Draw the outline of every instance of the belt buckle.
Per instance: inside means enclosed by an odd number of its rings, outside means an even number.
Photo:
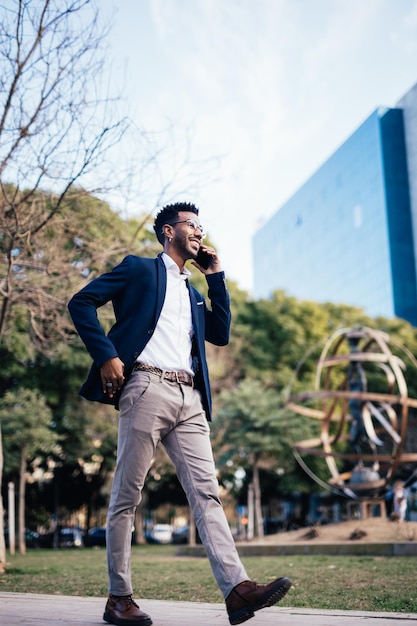
[[[167,380],[171,382],[175,382],[176,378],[177,380],[176,372],[167,370],[161,370],[160,378],[162,383],[162,380]]]

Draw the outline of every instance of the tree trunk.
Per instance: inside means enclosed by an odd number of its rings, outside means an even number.
[[[254,486],[252,481],[248,486],[248,517],[247,534],[246,536],[247,540],[252,540],[254,536],[254,526],[255,528],[254,519],[255,515],[254,506]]]
[[[61,465],[57,464],[54,469],[54,476],[53,480],[54,486],[54,503],[53,526],[53,549],[59,549],[59,514],[60,492],[60,466]]]
[[[18,531],[19,551],[22,555],[26,554],[25,529],[25,497],[26,475],[26,461],[25,448],[22,448],[21,453],[20,473],[19,496],[18,525]]]
[[[8,518],[9,540],[9,553],[13,556],[15,553],[16,542],[15,531],[16,524],[15,521],[15,485],[13,482],[9,482],[8,487]]]
[[[0,492],[0,574],[5,573],[6,569],[6,551],[4,535],[4,510],[2,497]],[[2,433],[1,435],[1,424],[0,427],[0,486],[2,483],[3,461]]]
[[[188,541],[190,546],[195,546],[196,544],[196,530],[194,517],[190,506],[189,509],[189,541]]]
[[[264,537],[264,532],[262,512],[261,497],[260,483],[259,476],[259,469],[256,460],[253,467],[253,483],[254,489],[255,511],[255,535],[258,537]]]
[[[142,545],[146,544],[146,540],[144,534],[144,517],[143,512],[142,501],[136,509],[135,516],[135,540],[136,544]]]

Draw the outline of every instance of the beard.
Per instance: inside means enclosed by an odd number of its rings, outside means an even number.
[[[197,256],[200,244],[196,239],[190,239],[190,236],[183,236],[177,237],[175,247],[177,251],[181,256],[185,260],[193,259],[195,260]]]

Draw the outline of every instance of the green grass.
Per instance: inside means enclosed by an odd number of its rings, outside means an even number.
[[[294,586],[279,606],[340,610],[385,611],[417,613],[417,592],[414,557],[309,556],[247,557],[243,561],[251,578],[265,583],[281,575],[287,575],[293,580]],[[8,554],[6,574],[0,576],[0,591],[105,597],[107,593],[107,582],[105,549],[51,550],[30,550],[25,556]],[[133,546],[132,553],[133,582],[136,598],[202,602],[222,602],[222,597],[213,578],[207,558],[175,557],[173,546],[145,546]]]

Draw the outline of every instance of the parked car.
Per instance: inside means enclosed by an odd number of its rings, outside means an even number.
[[[189,525],[185,525],[183,526],[174,528],[172,535],[172,544],[188,544],[190,539]],[[197,544],[201,544],[201,540],[197,529],[195,529],[195,540]]]
[[[106,527],[92,527],[88,532],[86,536],[85,541],[86,546],[91,547],[101,546],[102,547],[106,546]],[[135,538],[135,530],[136,529],[132,528],[132,537],[131,542],[133,545]]]
[[[27,548],[38,548],[40,545],[40,535],[36,532],[25,528],[25,543]],[[9,531],[7,528],[4,533],[6,548],[9,548]],[[18,546],[18,536],[16,532],[15,537],[15,543],[16,549]]]
[[[66,528],[61,528],[59,538],[59,543],[60,547],[83,547],[84,543],[83,538],[83,532],[81,528],[77,527],[70,527]]]
[[[73,527],[64,527],[59,529],[58,540],[58,548],[78,548],[84,546],[83,533],[82,529],[77,526]],[[39,542],[41,547],[50,548],[54,547],[55,532],[50,532],[39,536]]]
[[[86,540],[86,544],[91,547],[98,546],[106,546],[106,527],[94,527],[89,530],[87,536]]]
[[[185,526],[177,527],[173,530],[172,535],[172,543],[175,544],[188,544],[189,542],[189,527],[190,526],[186,525]]]
[[[155,524],[149,531],[145,532],[145,538],[148,543],[161,544],[169,544],[172,540],[173,526],[169,524]]]

